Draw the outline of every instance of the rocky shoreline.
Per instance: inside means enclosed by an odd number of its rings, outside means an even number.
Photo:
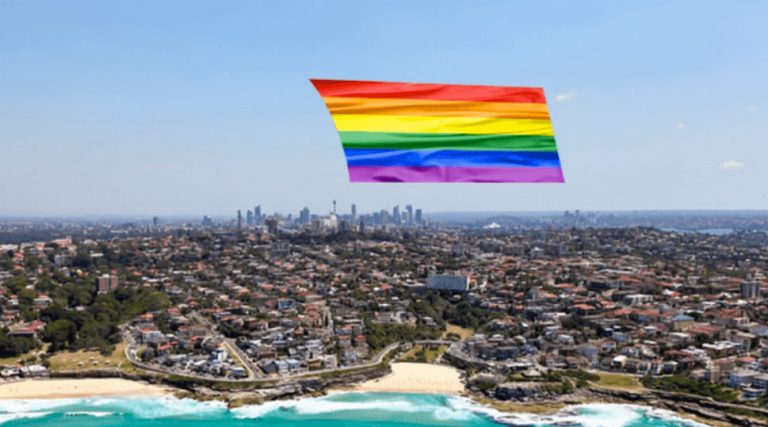
[[[589,387],[555,399],[546,400],[512,401],[503,401],[491,399],[481,395],[469,395],[474,399],[501,411],[510,412],[533,413],[544,415],[555,415],[567,406],[596,403],[611,403],[641,406],[670,411],[699,422],[717,427],[730,426],[768,427],[768,409],[756,408],[718,402],[698,396],[667,392],[656,390],[641,390],[635,391]],[[763,418],[755,417],[734,413],[740,410],[749,410]]]
[[[629,391],[607,389],[591,387],[586,392],[604,402],[628,403],[653,407],[691,415],[703,420],[731,425],[757,427],[768,427],[768,409],[749,407],[742,405],[723,403],[699,396],[668,392],[657,390]],[[763,418],[752,417],[734,413],[738,411],[749,411]]]

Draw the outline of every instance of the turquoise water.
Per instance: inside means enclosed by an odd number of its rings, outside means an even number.
[[[672,414],[662,413],[645,408],[608,404],[576,406],[554,417],[542,417],[526,414],[504,414],[460,397],[440,395],[381,393],[345,393],[316,398],[275,402],[229,410],[223,404],[216,402],[204,402],[168,397],[146,398],[108,398],[0,401],[0,426],[30,426],[63,427],[120,426],[143,427],[155,426],[174,427],[200,427],[205,426],[228,427],[251,426],[288,427],[417,427],[433,426],[486,427],[499,426],[495,419],[506,416],[519,425],[551,426],[560,423],[570,422],[572,426],[595,427],[670,427],[693,426],[697,424],[673,418]]]

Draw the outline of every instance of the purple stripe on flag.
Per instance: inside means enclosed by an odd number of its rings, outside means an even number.
[[[433,166],[422,167],[416,166],[348,166],[349,176],[351,182],[485,182],[489,183],[514,182],[550,182],[563,183],[564,179],[561,168],[557,167],[455,167]]]

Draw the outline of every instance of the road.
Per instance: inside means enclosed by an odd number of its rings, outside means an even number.
[[[239,361],[241,365],[245,368],[248,373],[247,380],[252,380],[256,378],[260,378],[265,376],[259,367],[252,362],[249,356],[242,349],[238,347],[234,339],[228,338],[219,333],[211,322],[203,316],[195,312],[189,314],[189,316],[203,325],[207,328],[212,336],[216,337],[220,337],[230,353],[234,355]]]

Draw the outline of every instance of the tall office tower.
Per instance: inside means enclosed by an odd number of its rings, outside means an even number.
[[[333,201],[333,214],[335,215],[337,211],[336,209],[336,205],[337,203],[335,199]]]
[[[246,225],[250,225],[249,226],[254,224],[254,220],[253,211],[249,210],[247,210],[246,215]]]
[[[159,217],[155,216],[154,216],[152,220],[153,224],[153,227],[156,228],[159,226],[159,221],[160,223]]]
[[[261,205],[257,205],[254,209],[254,220],[256,225],[258,225],[262,223],[263,219],[261,209]]]
[[[757,281],[745,281],[740,284],[740,291],[742,298],[753,300],[760,299],[762,295],[761,283]]]
[[[205,227],[212,227],[214,224],[211,218],[207,216],[204,216],[202,220],[202,221],[201,225]]]
[[[239,235],[242,231],[242,217],[241,210],[237,210],[237,231]]]
[[[310,221],[310,211],[307,206],[300,211],[299,217],[299,221],[297,221],[301,224],[308,224]]]
[[[395,205],[393,208],[392,217],[393,222],[398,225],[400,225],[401,221],[401,217],[399,205]]]
[[[379,224],[384,225],[388,223],[389,223],[389,213],[387,210],[383,209],[380,212],[380,219]]]
[[[413,206],[409,204],[410,205],[406,205],[406,222],[408,226],[412,226],[413,224],[414,217],[413,216],[414,212],[413,211]]]
[[[356,206],[353,202],[353,204],[351,204],[351,222],[354,224],[356,222],[357,216]]]
[[[422,224],[422,208],[421,210],[420,208],[415,210],[415,220],[416,224]]]
[[[279,221],[277,218],[271,217],[267,218],[265,222],[267,226],[269,234],[276,235],[278,234],[279,226]]]

